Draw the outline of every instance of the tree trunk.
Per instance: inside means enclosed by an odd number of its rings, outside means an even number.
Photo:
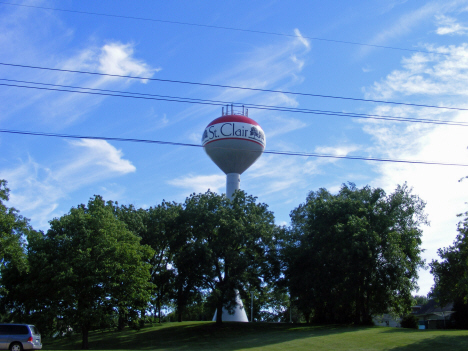
[[[159,291],[157,302],[158,308],[158,313],[159,323],[161,323],[161,292]]]
[[[176,306],[177,320],[178,322],[182,322],[182,316],[183,310],[185,307],[185,298],[183,288],[181,284],[180,284],[178,288],[177,295],[177,308]]]
[[[117,330],[119,331],[123,331],[123,330],[125,326],[125,320],[122,313],[119,313],[118,320],[118,325]]]
[[[182,322],[182,318],[183,310],[182,302],[179,300],[177,304],[177,320],[178,322]]]
[[[81,348],[85,350],[89,348],[88,340],[88,336],[89,332],[88,327],[82,327],[82,343]]]
[[[217,325],[221,325],[222,323],[222,317],[223,307],[222,300],[220,300],[222,301],[217,303],[217,308],[216,323]]]

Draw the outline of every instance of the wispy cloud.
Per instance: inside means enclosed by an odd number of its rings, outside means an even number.
[[[468,31],[468,27],[460,24],[455,18],[443,15],[435,15],[437,27],[436,33],[440,35],[465,35]]]
[[[305,160],[302,158],[264,154],[249,170],[245,176],[249,181],[251,187],[255,187],[255,193],[263,196],[273,194],[282,201],[288,201],[293,197],[291,194],[297,191],[302,195],[310,183],[312,177],[320,175],[324,172],[324,167],[335,163],[339,160],[335,158],[320,158],[310,157]],[[317,146],[314,150],[316,153],[345,156],[360,149],[360,146],[343,144],[334,146]]]
[[[221,193],[225,192],[226,179],[224,175],[218,173],[213,175],[189,175],[171,180],[166,183],[181,188],[189,190],[190,193],[203,193],[210,190],[217,193]]]
[[[70,50],[69,44],[75,39],[76,34],[73,29],[66,27],[58,16],[38,16],[38,10],[25,7],[7,6],[2,9],[2,21],[0,21],[0,54],[3,62],[12,62],[21,64],[114,74],[150,77],[161,68],[154,68],[139,58],[134,43],[124,43],[117,41],[106,41],[91,37],[84,43],[76,44],[80,49]],[[0,107],[0,118],[5,121],[19,111],[23,111],[25,119],[29,118],[35,125],[57,128],[57,126],[66,127],[94,109],[106,98],[102,96],[66,93],[10,87],[2,87],[0,99],[11,102]],[[0,70],[2,78],[94,88],[118,88],[139,82],[138,80],[56,72],[41,70],[22,69],[2,66]],[[30,106],[34,106],[34,114],[24,113]],[[34,1],[35,5],[40,5],[44,1]],[[145,83],[145,79],[139,81]]]
[[[301,129],[307,126],[306,123],[298,119],[290,118],[286,118],[282,116],[273,116],[270,120],[272,126],[273,127],[269,129],[268,134],[269,138],[294,131],[295,130]],[[276,129],[274,126],[276,123]]]
[[[83,141],[68,142],[67,157],[56,162],[54,166],[43,166],[30,157],[26,160],[22,160],[19,164],[1,170],[0,178],[9,180],[9,185],[11,189],[11,205],[21,209],[23,214],[39,224],[38,229],[43,229],[47,227],[47,221],[59,214],[53,212],[58,208],[60,200],[66,198],[68,194],[90,184],[94,184],[101,181],[137,171],[129,160],[124,159],[122,152],[105,141],[97,140],[81,140]]]
[[[296,35],[298,40],[302,43],[307,50],[309,50],[311,46],[310,41],[302,36],[302,35],[298,28],[295,28],[294,31],[295,35]]]
[[[432,46],[428,46],[431,50],[442,53],[445,55],[417,53],[408,58],[402,59],[402,68],[392,72],[379,82],[375,82],[372,87],[365,89],[366,97],[371,98],[387,99],[402,95],[421,95],[444,96],[444,101],[449,101],[448,96],[456,97],[465,96],[468,92],[468,85],[466,84],[468,77],[468,44],[463,44],[458,46],[438,47]],[[432,99],[432,104],[442,103]]]
[[[81,51],[74,56],[58,64],[58,68],[69,70],[78,70],[96,72],[107,74],[130,76],[152,77],[154,73],[159,71],[161,68],[152,68],[144,62],[134,57],[134,45],[129,43],[125,44],[118,42],[112,42],[99,47],[95,46],[89,47]],[[106,98],[102,96],[92,96],[80,94],[69,94],[59,96],[55,93],[51,93],[48,101],[42,105],[43,115],[52,120],[59,119],[66,124],[72,123],[78,118],[93,109]],[[125,87],[139,80],[106,76],[87,76],[64,74],[55,74],[55,79],[58,84],[75,85],[88,88],[97,89],[114,88]],[[138,82],[145,83],[148,81],[143,79]]]
[[[415,10],[404,14],[389,27],[382,30],[376,34],[366,42],[373,45],[387,45],[392,40],[408,34],[416,27],[429,18],[451,10],[456,6],[456,2],[451,1],[443,3],[441,2],[432,1],[427,3]],[[370,47],[361,47],[359,55],[364,56],[374,49]]]
[[[112,43],[104,45],[101,49],[101,54],[99,57],[99,70],[103,73],[107,74],[126,75],[144,76],[149,75],[150,78],[153,72],[160,71],[160,68],[152,69],[144,62],[133,57],[134,50],[133,45],[129,44]]]
[[[360,149],[360,147],[356,145],[345,145],[341,146],[320,146],[316,147],[315,151],[318,153],[335,156],[346,156],[351,153],[355,151]]]
[[[122,174],[130,173],[136,171],[136,169],[129,160],[122,159],[123,155],[122,151],[117,149],[106,141],[100,140],[83,139],[79,141],[71,141],[70,143],[75,146],[82,149],[81,158],[83,164],[93,164],[100,166],[107,171]]]

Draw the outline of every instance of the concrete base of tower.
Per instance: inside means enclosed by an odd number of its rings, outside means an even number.
[[[238,291],[236,291],[236,305],[232,314],[231,315],[227,309],[223,307],[222,316],[222,321],[237,322],[249,322],[241,299],[240,300],[240,295]],[[213,318],[212,321],[216,321],[217,314],[216,310]]]

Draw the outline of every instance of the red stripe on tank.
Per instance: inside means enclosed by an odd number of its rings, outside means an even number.
[[[203,147],[211,143],[216,141],[227,140],[240,140],[252,142],[257,144],[263,147],[263,148],[266,147],[262,144],[254,140],[249,139],[237,138],[221,138],[223,139],[218,139],[212,140],[204,144]],[[254,151],[258,151],[256,150],[251,150]]]
[[[248,117],[240,115],[227,115],[215,119],[206,127],[216,124],[230,122],[237,122],[251,124],[255,125],[260,127],[258,123],[252,119]]]

